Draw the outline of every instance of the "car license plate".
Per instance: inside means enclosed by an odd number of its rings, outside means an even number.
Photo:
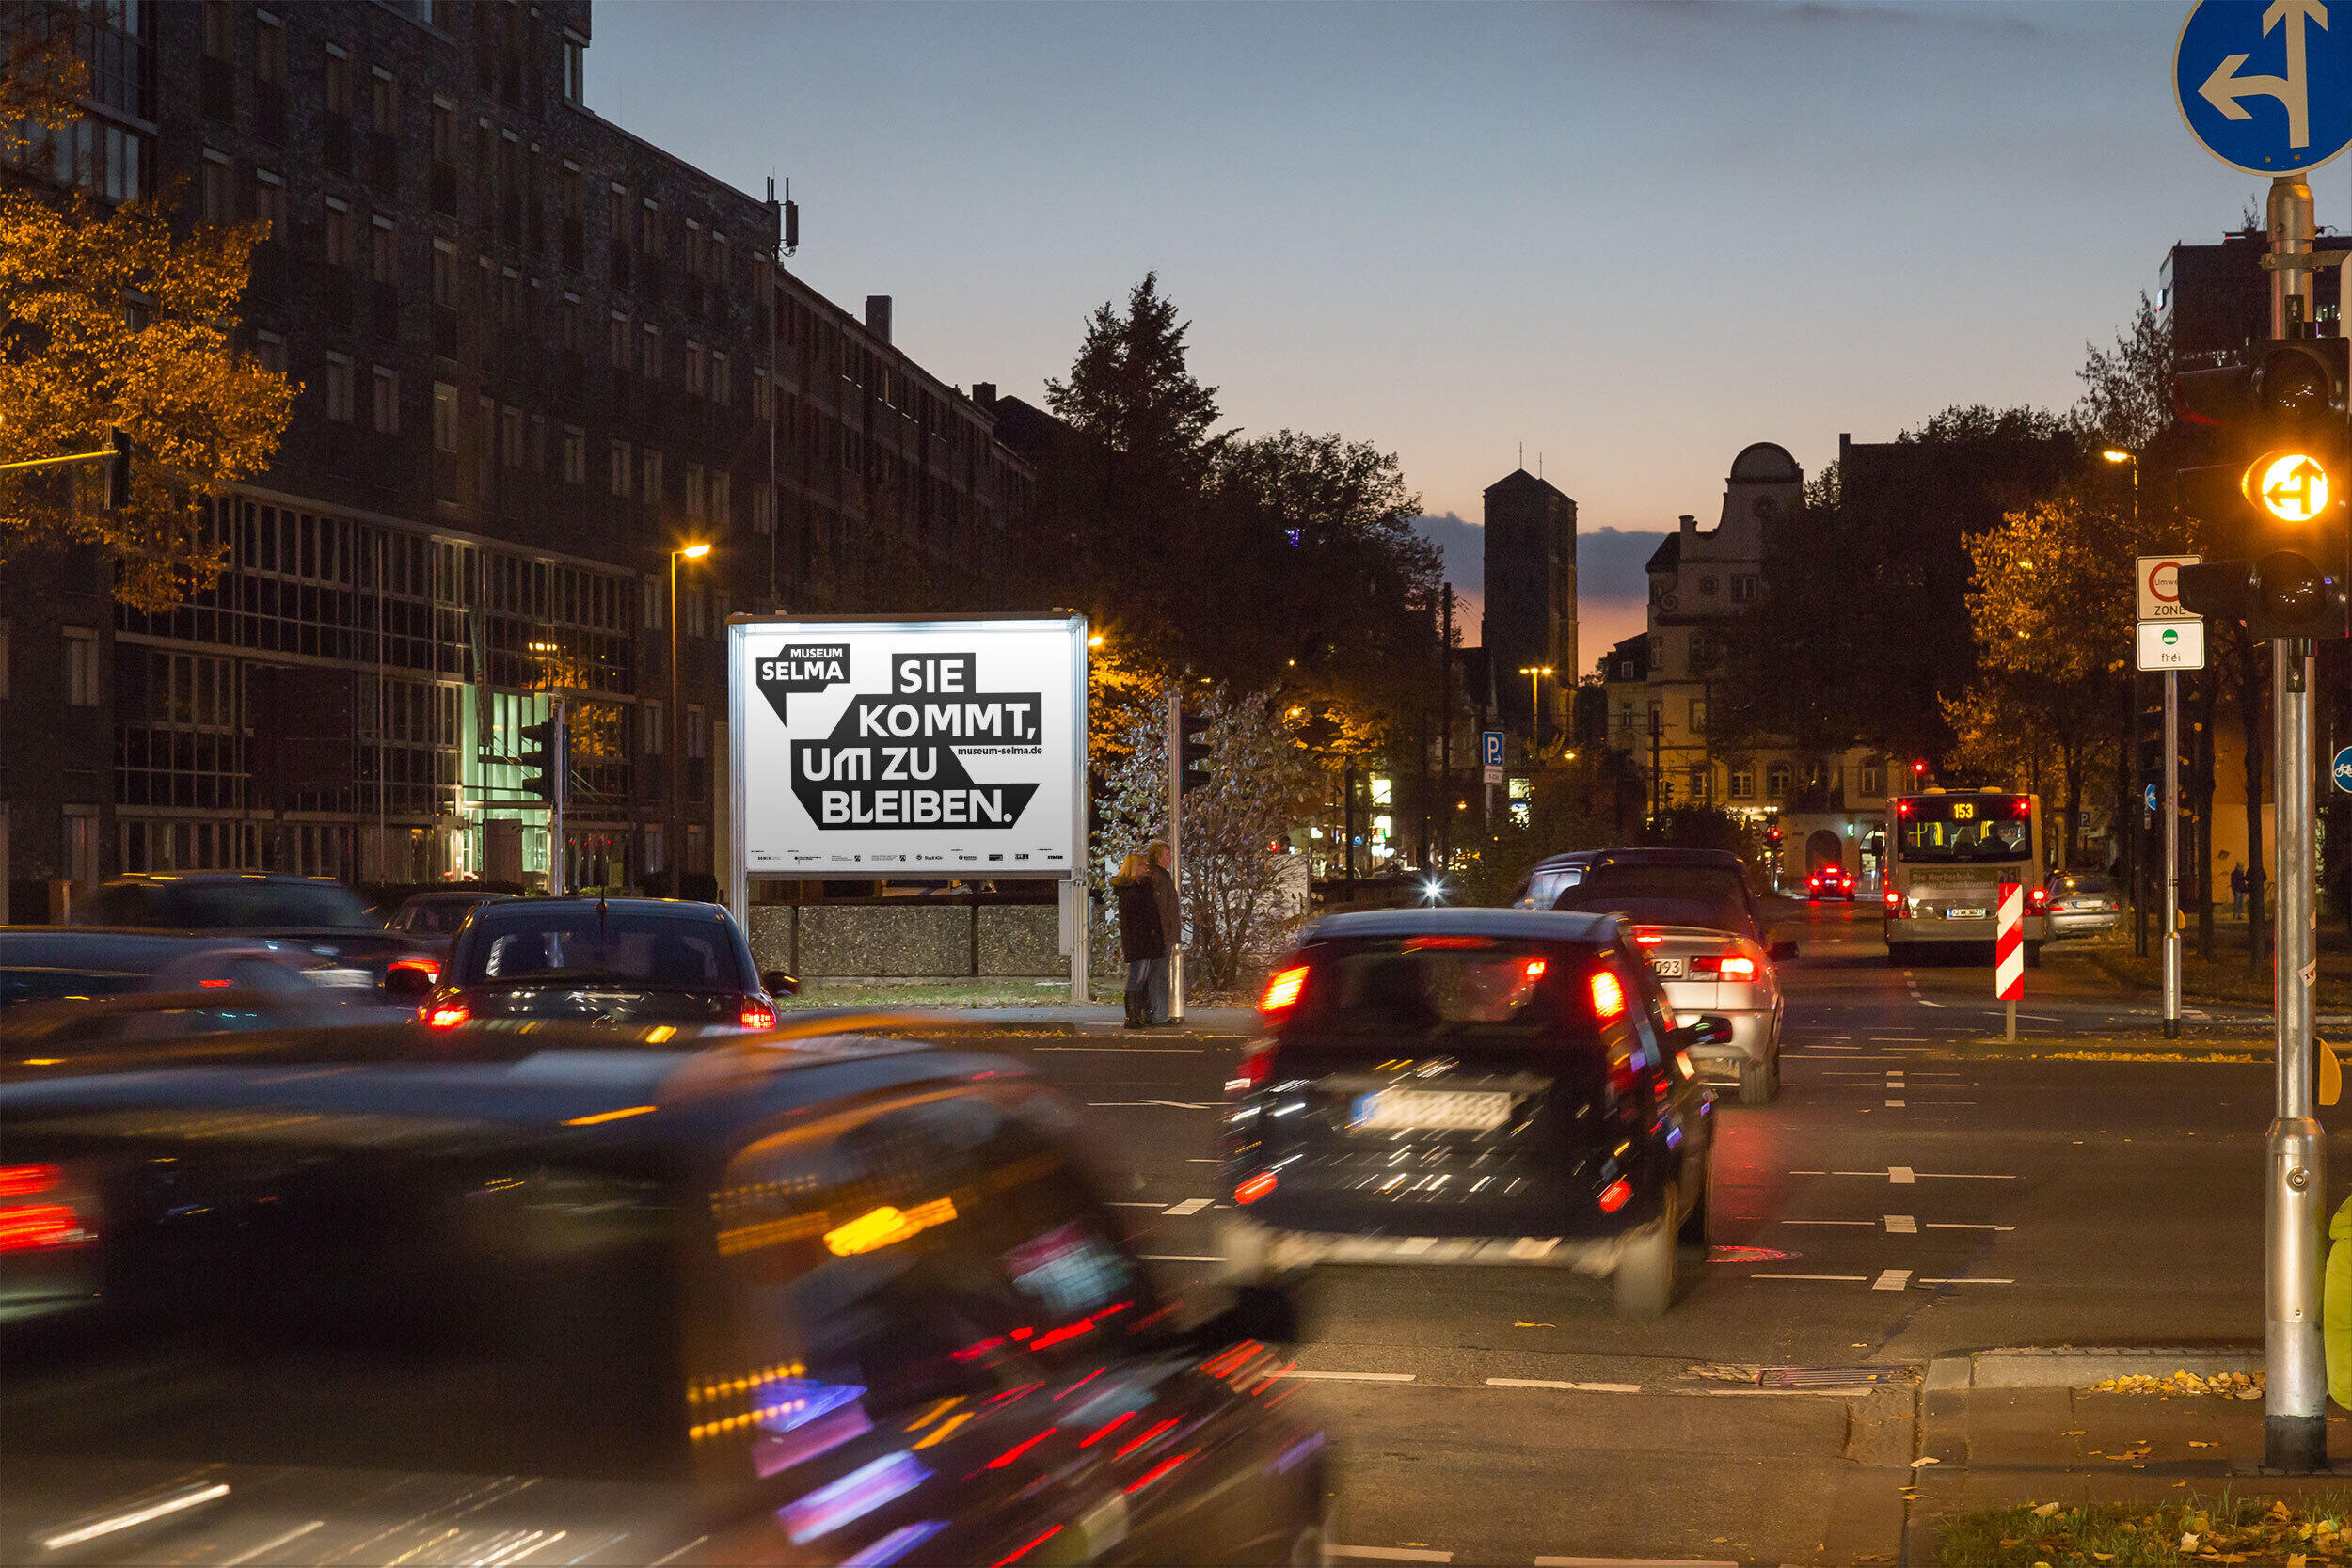
[[[1947,918],[1963,919],[1980,919],[1986,916],[1986,909],[1979,907],[1951,908],[1947,911]]]
[[[1654,973],[1659,978],[1683,978],[1686,974],[1686,958],[1679,957],[1657,957],[1650,959]]]
[[[1406,1089],[1389,1089],[1360,1097],[1355,1105],[1354,1126],[1362,1130],[1418,1129],[1485,1131],[1502,1127],[1509,1117],[1512,1095],[1502,1092],[1469,1092]]]

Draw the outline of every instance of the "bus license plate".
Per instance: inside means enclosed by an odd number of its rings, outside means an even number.
[[[1354,1109],[1353,1125],[1359,1130],[1417,1129],[1487,1131],[1502,1126],[1508,1119],[1513,1096],[1504,1092],[1459,1092],[1390,1088],[1358,1098]]]
[[[1985,917],[1987,911],[1984,908],[1972,907],[1970,908],[1951,908],[1947,911],[1947,918],[1963,919],[1980,919]]]
[[[1679,957],[1658,957],[1650,959],[1654,973],[1660,978],[1684,978],[1686,974],[1686,958]]]

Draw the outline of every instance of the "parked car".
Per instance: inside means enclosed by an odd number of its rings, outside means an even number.
[[[677,1027],[766,1029],[776,1023],[775,998],[798,992],[797,980],[778,970],[760,974],[741,933],[723,906],[673,900],[578,898],[513,900],[480,906],[465,924],[437,987],[421,1002],[420,1016],[431,1028],[445,1029],[495,1021],[577,1020],[605,1024],[667,1024]]]
[[[104,883],[75,923],[127,928],[193,931],[298,942],[318,957],[339,959],[340,983],[374,987],[412,999],[430,983],[430,953],[405,935],[385,930],[382,921],[350,888],[330,879],[254,873],[199,872],[126,876]]]
[[[1713,1115],[1689,1053],[1703,1033],[1681,1028],[1628,926],[1612,917],[1470,908],[1346,913],[1315,922],[1271,977],[1261,1007],[1269,1037],[1257,1041],[1227,1085],[1235,1100],[1223,1145],[1222,1188],[1235,1207],[1220,1225],[1225,1277],[1240,1309],[1278,1317],[1290,1276],[1322,1263],[1542,1265],[1611,1277],[1619,1310],[1647,1317],[1666,1310],[1677,1282],[1678,1248],[1705,1248]]]
[[[1708,1083],[1737,1083],[1742,1105],[1766,1105],[1779,1093],[1783,1003],[1773,965],[1798,956],[1795,942],[1773,940],[1737,857],[1722,850],[1661,849],[1610,850],[1595,856],[1579,883],[1555,900],[1556,910],[1624,914],[1680,1022],[1700,1026],[1702,1037],[1688,1051]]]
[[[1838,864],[1828,864],[1815,868],[1806,879],[1807,899],[1840,898],[1851,903],[1854,897],[1855,883],[1852,875]]]
[[[403,901],[387,923],[387,929],[403,934],[436,959],[434,977],[437,978],[439,966],[447,961],[456,934],[473,910],[483,905],[512,900],[513,895],[477,890],[453,889],[418,893]]]
[[[2122,895],[2113,879],[2102,874],[2072,872],[2052,873],[2045,882],[2047,931],[2051,939],[2092,935],[2115,929],[2122,922]]]
[[[1284,1364],[1263,1345],[1178,1329],[1072,1144],[1075,1109],[1012,1061],[855,1034],[682,1050],[675,1030],[544,1024],[530,1033],[458,1031],[421,1060],[415,1025],[243,1037],[235,1053],[111,1074],[0,1068],[0,1326],[11,1554],[77,1561],[522,1562],[544,1542],[576,1563],[1286,1563],[1324,1561],[1327,1464],[1320,1432],[1272,1411]]]

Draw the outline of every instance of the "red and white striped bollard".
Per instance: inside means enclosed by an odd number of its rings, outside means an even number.
[[[2025,955],[2023,927],[2025,901],[2022,883],[2005,882],[2001,884],[1997,913],[1994,978],[1996,998],[2007,1004],[2007,1040],[2016,1040],[2017,1004],[2024,994]]]

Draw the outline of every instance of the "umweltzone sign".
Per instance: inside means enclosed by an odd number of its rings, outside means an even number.
[[[1078,803],[1085,762],[1085,627],[1082,619],[1022,619],[908,623],[747,621],[729,626],[742,869],[750,876],[884,878],[1071,876],[1080,863]]]

